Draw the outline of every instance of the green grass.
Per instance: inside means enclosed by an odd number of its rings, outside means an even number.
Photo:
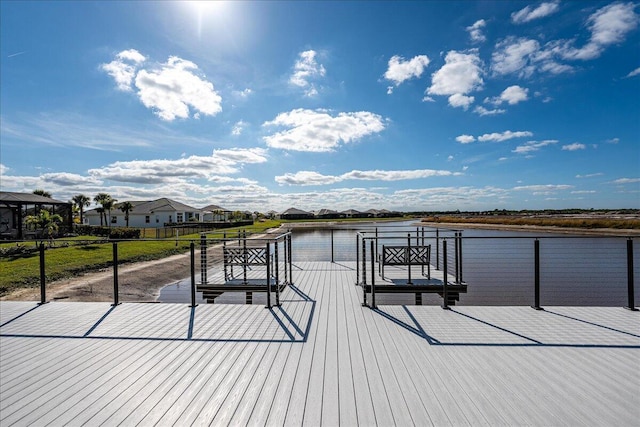
[[[80,236],[80,237],[60,239],[55,240],[55,247],[45,249],[45,273],[47,282],[75,276],[84,273],[111,267],[113,263],[113,243],[91,236]],[[35,250],[38,242],[34,241],[20,243],[32,251],[28,253],[0,256],[0,296],[3,296],[18,288],[39,286],[39,253]],[[189,251],[191,241],[199,242],[200,234],[192,234],[173,238],[158,240],[139,240],[121,241],[117,243],[119,264],[158,259]],[[256,223],[252,226],[240,227],[250,233],[259,233],[280,225],[280,221],[265,221]],[[228,234],[237,233],[238,227],[207,234],[208,238],[222,238],[225,230]],[[2,243],[0,249],[15,247],[17,243]]]

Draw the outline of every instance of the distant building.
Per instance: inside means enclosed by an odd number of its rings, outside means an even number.
[[[342,218],[345,216],[343,214],[331,209],[322,209],[315,213],[316,218],[325,219],[337,219]]]
[[[286,210],[279,215],[281,219],[287,219],[291,220],[302,219],[314,219],[314,214],[310,212],[304,211],[293,207]]]
[[[217,205],[209,205],[201,209],[203,212],[203,220],[207,222],[227,222],[231,219],[233,212]]]
[[[354,209],[347,209],[349,210],[342,211],[341,214],[346,218],[367,218],[373,216],[368,213],[359,211]]]

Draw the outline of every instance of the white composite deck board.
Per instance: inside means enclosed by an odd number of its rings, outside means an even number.
[[[304,367],[301,368],[303,361],[303,350],[314,342],[311,338],[313,329],[317,321],[319,291],[321,287],[317,286],[320,270],[314,270],[307,268],[304,272],[294,270],[294,284],[315,304],[313,322],[308,326],[309,333],[303,346],[293,345],[284,368],[273,400],[266,419],[266,425],[284,425],[289,409],[295,410],[296,405],[304,405],[306,398],[306,392],[304,374],[308,380],[308,371],[304,371]],[[262,424],[262,419],[252,415],[252,423]],[[306,351],[304,358],[309,359],[313,352]],[[299,374],[302,379],[296,383]],[[303,415],[299,413],[300,421]]]
[[[355,285],[355,263],[295,262],[293,281],[302,295],[287,287],[282,294],[282,307],[269,310],[260,305],[202,304],[193,309],[186,304],[127,304],[54,302],[47,304],[0,302],[0,425],[8,425],[359,425],[635,425],[640,417],[640,313],[613,307],[546,307],[544,312],[525,307],[455,306],[449,312],[437,306],[382,305],[390,299],[378,298],[379,312],[360,306],[363,290]],[[403,299],[413,302],[413,293]]]

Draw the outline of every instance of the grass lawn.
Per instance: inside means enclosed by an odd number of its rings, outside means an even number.
[[[45,273],[47,282],[113,266],[113,243],[93,236],[82,236],[55,240],[55,247],[45,249]],[[35,250],[37,241],[21,243],[27,250],[17,254],[0,256],[0,297],[18,288],[39,286],[40,281],[39,270],[39,252]],[[184,235],[177,239],[173,238],[160,240],[139,240],[121,241],[117,243],[119,264],[157,259],[187,252],[192,241],[199,243],[200,234]],[[266,221],[240,228],[249,233],[259,233],[279,225],[279,221]],[[222,238],[225,231],[229,235],[237,234],[238,228],[207,232],[207,237],[211,239]],[[0,249],[5,249],[15,247],[17,243],[2,243]]]

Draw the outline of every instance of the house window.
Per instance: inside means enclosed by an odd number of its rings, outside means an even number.
[[[183,213],[177,213],[177,222],[179,223],[183,222]]]
[[[169,223],[173,222],[172,219],[172,215],[170,215],[169,218]]]
[[[145,217],[145,223],[148,223],[146,224],[150,223],[150,216],[148,215],[146,216]]]
[[[190,221],[193,219],[193,214],[192,212],[188,212],[187,215],[187,220]]]
[[[200,217],[199,213],[196,213],[195,215],[195,219],[198,221],[200,221]]]
[[[112,224],[116,224],[117,222],[117,216],[112,216],[111,221]]]

